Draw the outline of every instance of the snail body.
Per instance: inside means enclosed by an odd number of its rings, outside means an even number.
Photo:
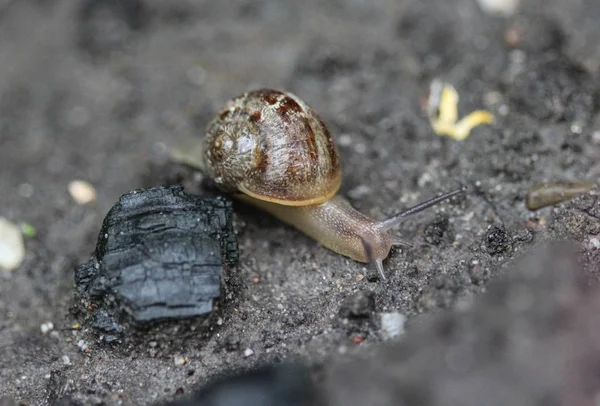
[[[382,262],[388,255],[393,245],[412,245],[388,232],[407,216],[421,211],[464,191],[460,189],[441,195],[381,221],[371,219],[354,209],[347,200],[337,194],[341,184],[341,166],[335,144],[326,126],[314,110],[293,94],[270,89],[262,89],[246,93],[229,101],[208,125],[201,152],[195,165],[209,175],[219,188],[267,212],[298,229],[331,250],[361,262],[373,262],[385,280]]]
[[[387,257],[391,248],[397,240],[389,232],[380,229],[377,222],[364,215],[352,207],[348,201],[341,196],[337,195],[322,204],[305,206],[287,206],[264,201],[240,195],[237,197],[267,212],[284,222],[293,226],[320,243],[325,247],[333,251],[349,257],[360,262],[371,262],[369,255],[382,260]],[[369,245],[372,253],[368,254],[364,248],[365,243]]]

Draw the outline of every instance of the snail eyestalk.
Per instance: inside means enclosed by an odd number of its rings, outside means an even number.
[[[409,208],[398,214],[391,216],[384,220],[379,223],[379,226],[382,231],[387,231],[401,223],[404,218],[414,214],[418,213],[438,204],[443,201],[447,200],[457,195],[464,193],[466,190],[464,187],[453,191],[443,194]]]
[[[375,258],[371,244],[367,242],[364,238],[360,237],[365,253],[367,260],[370,264],[374,265],[378,271],[382,279],[382,280],[386,280],[385,272],[383,265],[383,259],[379,258]]]

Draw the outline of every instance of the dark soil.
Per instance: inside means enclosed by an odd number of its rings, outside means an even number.
[[[584,404],[598,395],[598,327],[592,325],[599,306],[594,285],[600,276],[600,201],[597,190],[565,203],[530,213],[525,206],[526,189],[544,180],[597,181],[600,175],[600,23],[599,1],[523,0],[521,14],[507,19],[484,15],[473,0],[420,0],[392,2],[328,1],[96,1],[0,1],[0,216],[34,225],[38,236],[26,240],[27,256],[21,269],[0,272],[0,394],[23,404],[146,404],[180,399],[223,373],[284,361],[308,365],[330,404],[499,404]],[[207,121],[231,97],[260,86],[290,90],[316,109],[336,138],[344,170],[342,191],[357,209],[378,219],[460,185],[467,185],[471,193],[406,220],[397,233],[416,244],[414,249],[396,249],[385,263],[388,281],[379,280],[376,270],[326,250],[304,235],[239,202],[232,204],[241,258],[219,307],[200,334],[194,321],[162,323],[122,344],[107,345],[88,324],[75,294],[74,269],[92,255],[104,216],[122,194],[143,187],[182,182],[189,193],[213,196],[219,193],[192,170],[168,163],[168,149],[192,137],[202,137]],[[434,77],[453,83],[460,95],[460,116],[483,107],[495,114],[495,124],[477,127],[462,143],[434,134],[420,105]],[[549,278],[532,275],[516,259],[528,254],[542,263],[560,250],[533,250],[553,240],[573,241],[578,262],[544,266]],[[382,344],[381,314],[396,311],[409,318],[403,335],[393,343]],[[84,178],[95,186],[98,200],[83,207],[74,203],[66,190],[69,181]],[[555,367],[572,370],[567,383],[548,370]],[[42,335],[40,324],[52,321],[54,331]]]

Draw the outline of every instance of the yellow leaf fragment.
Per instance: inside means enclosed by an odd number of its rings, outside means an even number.
[[[456,140],[464,140],[469,136],[472,129],[481,124],[490,124],[494,122],[494,116],[486,110],[478,110],[469,114],[458,121],[458,108],[459,96],[456,90],[452,85],[444,83],[438,80],[434,80],[430,87],[430,94],[428,102],[428,113],[431,125],[435,133],[439,135],[446,135]]]

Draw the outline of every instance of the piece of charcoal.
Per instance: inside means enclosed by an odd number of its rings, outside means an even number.
[[[318,396],[307,369],[301,366],[288,364],[268,365],[249,371],[221,378],[209,384],[188,398],[171,403],[167,406],[262,406],[305,406],[317,404]]]
[[[136,322],[141,322],[197,316],[211,312],[214,298],[219,298],[222,267],[234,266],[237,261],[237,241],[233,231],[231,203],[224,199],[201,198],[185,193],[180,185],[136,190],[122,196],[105,217],[99,236],[94,257],[87,263],[76,268],[75,277],[79,292],[84,297],[107,304],[124,311]]]

